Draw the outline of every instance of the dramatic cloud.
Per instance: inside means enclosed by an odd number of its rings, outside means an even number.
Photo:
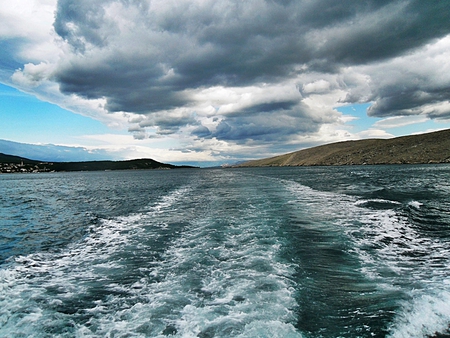
[[[31,35],[35,44],[46,46],[52,41],[52,50],[59,50],[51,57],[24,56],[25,46],[30,43],[24,34],[0,31],[3,36],[9,36],[9,50],[3,53],[2,72],[10,71],[10,81],[21,89],[50,97],[50,84],[57,85],[57,90],[53,89],[52,99],[63,105],[65,96],[89,108],[84,110],[72,104],[71,109],[98,119],[114,116],[117,124],[128,122],[128,131],[138,139],[174,136],[190,151],[213,151],[219,141],[232,147],[261,146],[278,153],[285,145],[304,144],[304,136],[313,138],[332,125],[338,138],[347,118],[334,109],[341,104],[373,103],[368,112],[369,116],[384,117],[423,115],[425,119],[450,119],[450,5],[449,1],[381,0],[331,0],[301,1],[279,0],[196,0],[145,0],[137,1],[115,0],[61,0],[57,1],[37,1],[48,15],[48,6],[55,5],[52,39],[44,40],[42,30]]]

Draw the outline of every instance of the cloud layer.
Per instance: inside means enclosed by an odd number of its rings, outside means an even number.
[[[53,145],[34,145],[8,141],[0,139],[0,152],[6,154],[13,154],[17,156],[39,161],[58,162],[83,161],[93,161],[109,159],[111,155],[104,151],[90,151],[87,149],[80,147],[68,147]]]
[[[379,117],[422,115],[436,119],[450,119],[450,3],[446,1],[382,0],[327,0],[305,1],[275,0],[223,1],[145,0],[137,1],[115,0],[60,0],[56,3],[42,0],[34,3],[41,9],[55,5],[51,45],[39,34],[31,34],[33,41],[12,32],[1,32],[8,40],[9,50],[2,52],[2,82],[8,72],[12,82],[23,89],[61,101],[65,98],[76,98],[85,109],[72,105],[72,109],[99,119],[121,116],[137,139],[168,136],[180,138],[187,151],[216,151],[217,142],[240,146],[245,155],[247,147],[262,146],[275,152],[288,147],[303,144],[306,137],[313,137],[332,124],[337,131],[345,122],[345,117],[334,109],[337,105],[373,102],[367,114]],[[58,52],[44,58],[37,53],[25,56],[23,51],[32,43]]]

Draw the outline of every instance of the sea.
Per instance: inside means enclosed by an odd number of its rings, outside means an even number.
[[[0,337],[334,337],[450,337],[450,165],[414,165],[153,170],[17,174],[0,174]]]

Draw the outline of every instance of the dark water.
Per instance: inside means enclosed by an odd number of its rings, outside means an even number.
[[[0,337],[350,337],[449,337],[450,318],[450,165],[425,165],[421,166],[384,166],[146,171],[0,175]]]

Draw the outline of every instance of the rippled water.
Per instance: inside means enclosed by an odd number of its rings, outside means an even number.
[[[379,166],[142,171],[0,175],[0,337],[339,337],[449,337],[450,313],[450,165],[425,165],[421,166]]]

